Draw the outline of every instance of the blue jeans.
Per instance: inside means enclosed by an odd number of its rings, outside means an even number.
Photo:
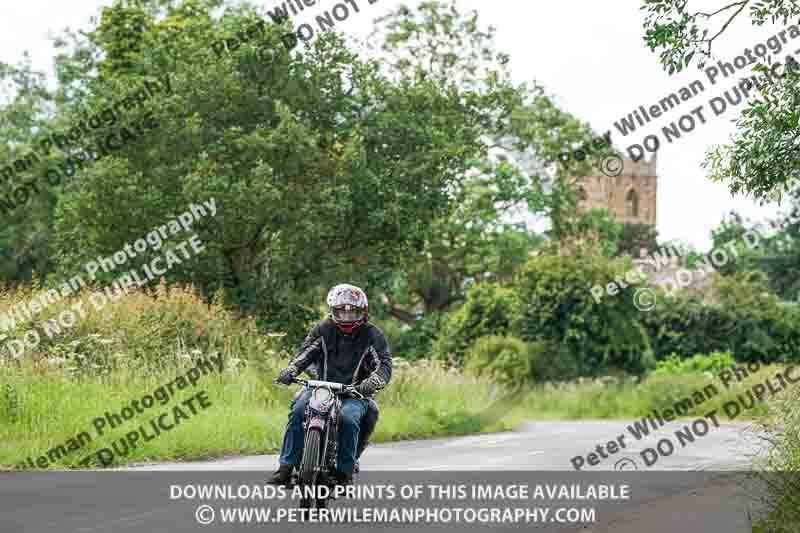
[[[337,461],[339,471],[346,474],[353,474],[361,421],[367,411],[367,401],[355,398],[347,398],[342,400],[342,407],[340,413],[340,426]],[[300,462],[304,444],[304,432],[303,428],[304,414],[311,390],[306,389],[293,403],[288,419],[279,460],[280,464],[297,466]]]

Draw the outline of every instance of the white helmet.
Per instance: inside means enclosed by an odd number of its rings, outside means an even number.
[[[329,316],[340,330],[349,334],[368,320],[368,302],[367,297],[364,291],[358,287],[347,284],[340,284],[333,287],[329,292],[327,298],[327,303],[329,310]]]

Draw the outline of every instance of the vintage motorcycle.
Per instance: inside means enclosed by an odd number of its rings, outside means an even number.
[[[341,404],[341,397],[353,394],[357,398],[365,399],[353,386],[332,382],[296,378],[292,381],[312,391],[306,406],[304,421],[304,431],[305,435],[303,453],[299,468],[293,474],[292,484],[300,487],[304,495],[300,501],[300,508],[325,508],[329,499],[332,499],[337,483],[335,477]],[[327,490],[320,490],[320,487],[327,487]],[[358,463],[354,472],[358,472]],[[364,450],[360,449],[358,455]]]

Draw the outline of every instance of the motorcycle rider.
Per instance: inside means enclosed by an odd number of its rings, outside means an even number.
[[[329,310],[328,318],[316,325],[307,336],[296,355],[285,369],[280,372],[274,382],[289,385],[303,370],[316,379],[346,384],[356,384],[356,390],[367,399],[349,397],[342,400],[336,479],[341,484],[351,483],[356,460],[365,447],[377,421],[378,410],[371,396],[391,381],[392,361],[387,339],[379,328],[368,321],[368,301],[365,292],[352,284],[338,284],[330,290],[326,299]],[[311,389],[305,389],[295,400],[291,408],[279,460],[279,467],[267,482],[285,485],[290,480],[292,469],[300,464],[304,441],[304,412],[311,393]]]

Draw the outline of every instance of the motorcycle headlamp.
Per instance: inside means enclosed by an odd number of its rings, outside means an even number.
[[[313,395],[313,399],[318,403],[323,405],[329,402],[333,395],[329,388],[319,387],[314,390]]]

